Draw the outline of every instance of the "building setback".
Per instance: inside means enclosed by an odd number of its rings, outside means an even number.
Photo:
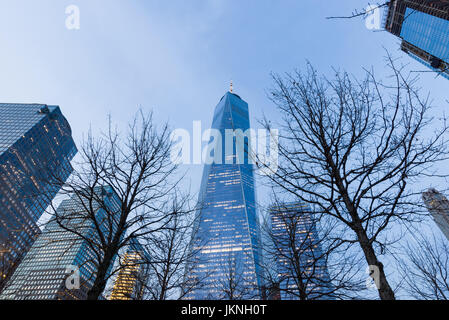
[[[401,45],[401,49],[412,57],[432,70],[437,72],[449,80],[449,0],[391,0],[388,5],[388,10],[385,19],[385,29],[402,40]]]
[[[29,249],[41,231],[36,223],[59,190],[58,182],[65,181],[73,170],[69,162],[77,152],[71,133],[71,128],[58,106],[50,106],[39,104],[1,104],[0,105],[0,269],[0,292],[20,261]]]
[[[432,188],[422,193],[422,196],[425,204],[428,210],[432,216],[435,222],[440,229],[449,241],[449,202],[447,198],[442,194],[435,189]]]
[[[250,127],[248,104],[237,95],[228,91],[222,98],[215,109],[212,127],[221,133],[221,140],[217,139],[213,156],[216,160],[212,163],[204,165],[203,175],[200,189],[199,200],[200,209],[196,219],[195,233],[192,239],[192,248],[197,254],[187,276],[193,283],[200,281],[201,285],[187,295],[185,299],[230,299],[228,286],[230,282],[234,282],[234,294],[240,298],[249,299],[260,298],[262,285],[260,243],[260,232],[256,206],[253,166],[249,161],[248,144],[244,142],[244,152],[237,152],[236,136],[227,137],[234,146],[226,155],[226,131],[240,129],[245,133]]]
[[[83,218],[84,207],[78,196],[74,195],[70,198],[63,200],[57,209],[58,217],[63,217],[59,224],[54,218],[50,220],[12,276],[1,295],[0,299],[25,300],[83,300],[87,298],[87,293],[94,283],[97,266],[97,256],[91,246],[96,243],[96,231],[92,219]],[[103,203],[108,206],[110,211],[120,212],[120,200],[110,187],[101,187],[96,190],[101,197]],[[106,210],[99,206],[95,210],[96,220],[107,224]],[[75,275],[74,270],[79,270],[79,288],[75,287],[77,282],[67,278]],[[83,238],[61,227],[60,223],[72,230],[75,226],[77,231]],[[94,240],[88,242],[85,238]]]

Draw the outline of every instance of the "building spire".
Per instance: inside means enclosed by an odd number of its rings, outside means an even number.
[[[230,84],[230,93],[233,93],[233,82],[231,79]]]

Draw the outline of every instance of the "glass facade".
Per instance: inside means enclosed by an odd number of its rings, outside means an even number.
[[[27,254],[16,270],[0,296],[0,299],[27,300],[86,299],[88,290],[92,287],[98,259],[96,252],[92,248],[92,242],[87,242],[81,237],[61,227],[57,221],[51,219],[47,224],[41,235],[36,240]],[[77,232],[85,238],[94,239],[97,234],[92,219],[83,218],[84,208],[87,204],[83,204],[77,196],[62,201],[57,210],[59,216],[68,218],[61,220],[63,225],[70,229],[76,228]],[[102,201],[111,211],[120,212],[120,200],[110,187],[104,187],[95,192],[101,192]],[[67,288],[66,281],[68,277],[72,275],[72,270],[79,270],[79,288]],[[108,230],[106,226],[108,222],[105,209],[99,207],[95,213],[97,221],[103,221],[104,225],[98,227]]]
[[[116,265],[119,269],[118,274],[114,282],[112,292],[109,298],[111,300],[141,300],[143,297],[145,286],[148,276],[148,269],[149,255],[143,247],[137,240],[133,239],[133,241],[129,246],[124,254],[120,259],[120,264]]]
[[[66,180],[72,171],[70,161],[77,152],[71,133],[71,129],[67,121],[61,112],[59,107],[36,104],[0,104],[0,256],[0,291],[24,255],[41,232],[36,223],[60,188],[53,179]]]
[[[244,139],[244,148],[243,159],[237,158],[243,154],[236,151],[236,136],[232,135],[232,148],[231,153],[222,152],[221,160],[204,166],[199,198],[200,209],[196,221],[196,231],[192,239],[192,248],[197,252],[193,270],[187,275],[192,281],[201,282],[201,286],[187,295],[187,299],[225,299],[233,298],[226,295],[227,285],[232,280],[235,285],[237,298],[252,299],[260,298],[260,290],[262,283],[261,271],[260,236],[258,217],[256,209],[255,188],[253,166],[248,160],[248,139]],[[220,132],[223,140],[218,145],[225,149],[226,141],[226,131],[240,129],[244,132],[250,128],[248,104],[237,95],[227,92],[216,107],[212,127]]]
[[[317,221],[315,221],[313,214],[308,205],[300,202],[298,203],[289,203],[278,206],[273,206],[270,210],[272,234],[272,239],[274,247],[273,253],[276,263],[280,290],[281,300],[298,300],[300,295],[299,288],[300,284],[305,287],[307,299],[332,299],[331,294],[333,287],[331,283],[319,236],[317,229]],[[302,283],[299,282],[301,278]]]
[[[395,35],[402,39],[401,49],[407,53],[416,60],[449,80],[449,2],[445,1],[433,1],[426,3],[420,0],[396,0],[389,3],[389,9],[386,15],[385,29]]]
[[[439,58],[444,61],[449,62],[449,21],[426,13],[417,11],[408,7],[405,12],[406,18],[403,23],[400,36],[406,41],[418,47],[432,55]]]

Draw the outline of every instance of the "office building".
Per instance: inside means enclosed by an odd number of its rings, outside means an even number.
[[[0,106],[0,252],[0,291],[24,256],[40,233],[40,230],[36,223],[59,190],[60,182],[64,182],[73,170],[70,163],[77,151],[71,135],[71,128],[58,106],[50,106],[38,104],[2,104]]]
[[[212,127],[221,133],[215,144],[216,148],[213,152],[214,162],[204,164],[203,176],[200,189],[199,202],[200,209],[197,216],[195,231],[192,241],[192,249],[197,254],[192,262],[193,271],[190,267],[188,277],[191,283],[201,282],[200,286],[187,295],[186,299],[260,299],[262,284],[260,244],[260,231],[256,206],[254,174],[249,152],[247,138],[237,139],[238,134],[228,134],[240,130],[244,133],[250,128],[248,104],[237,95],[232,93],[232,86],[231,91],[226,93],[215,108]],[[229,297],[229,282],[234,282],[234,297]]]
[[[98,236],[93,220],[85,210],[87,199],[80,199],[76,194],[70,198],[63,200],[57,209],[57,219],[53,218],[47,223],[42,233],[35,242],[8,282],[0,297],[0,299],[25,300],[83,300],[87,298],[87,294],[94,282],[98,263],[97,250],[92,249],[99,243]],[[101,198],[102,205],[94,204],[94,210],[99,229],[110,230],[108,226],[109,221],[113,221],[113,217],[107,218],[107,212],[103,206],[107,204],[109,212],[120,212],[120,200],[110,187],[102,187],[95,190]],[[106,230],[104,237],[109,236]],[[76,230],[76,234],[69,230]]]
[[[449,241],[449,202],[447,198],[442,194],[435,189],[432,188],[422,193],[422,197],[427,208],[434,220],[436,224],[440,229]]]
[[[401,39],[401,49],[415,59],[432,70],[449,80],[449,0],[391,0],[388,5],[388,10],[385,17],[385,29],[389,32]]]
[[[311,299],[333,299],[332,294],[334,289],[331,283],[326,263],[326,258],[323,254],[320,237],[317,226],[318,222],[307,204],[299,202],[295,203],[287,203],[270,207],[271,225],[271,236],[273,243],[272,254],[277,266],[278,277],[281,300],[299,300],[301,296]],[[303,293],[299,288],[302,287]]]
[[[148,269],[149,255],[143,247],[137,240],[133,240],[132,244],[127,249],[116,268],[119,268],[118,274],[115,280],[110,298],[110,300],[142,300],[148,276]]]

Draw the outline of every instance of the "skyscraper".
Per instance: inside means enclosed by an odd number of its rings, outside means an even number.
[[[250,127],[248,104],[237,95],[228,91],[222,98],[215,109],[212,127],[220,133],[221,137],[216,137],[214,155],[215,161],[204,166],[199,198],[201,208],[197,215],[195,232],[192,241],[192,249],[197,251],[194,267],[187,276],[193,281],[202,282],[200,286],[187,295],[187,299],[211,299],[260,298],[262,284],[259,223],[256,209],[255,188],[253,166],[249,160],[248,139],[243,139],[239,142],[239,132],[246,132]],[[229,283],[234,283],[234,297],[228,297]]]
[[[393,0],[389,2],[385,23],[385,29],[391,33],[402,39],[401,49],[412,57],[431,69],[439,73],[449,80],[449,0]]]
[[[113,289],[109,300],[141,300],[143,296],[146,282],[148,275],[148,267],[149,257],[146,251],[138,241],[134,240],[132,244],[127,249],[119,266],[121,268],[114,282]]]
[[[438,227],[439,227],[449,241],[449,202],[447,198],[442,194],[435,189],[431,188],[422,194],[423,199],[426,206],[433,218]]]
[[[36,223],[60,188],[53,179],[66,180],[72,171],[70,163],[77,151],[71,135],[71,128],[58,106],[50,106],[38,104],[0,104],[0,251],[0,291],[23,256],[29,249],[41,231]]]
[[[92,248],[96,243],[95,238],[97,233],[92,219],[86,219],[82,217],[86,204],[76,194],[70,198],[63,200],[57,209],[59,217],[68,217],[58,221],[51,219],[47,224],[44,229],[14,273],[0,296],[0,299],[27,300],[71,300],[86,299],[88,290],[92,287],[97,267],[97,259],[96,252]],[[101,187],[96,190],[104,203],[95,210],[96,221],[103,221],[104,226],[99,224],[99,228],[104,228],[112,220],[106,218],[106,212],[103,205],[108,205],[110,210],[120,212],[120,200],[110,187]],[[78,235],[61,227],[60,223],[70,230],[76,228]],[[76,278],[67,279],[70,275]],[[88,241],[84,239],[93,239],[94,241]]]
[[[288,203],[274,206],[270,208],[271,224],[271,239],[273,243],[270,255],[274,255],[272,259],[276,261],[279,285],[282,300],[299,300],[301,295],[301,290],[307,294],[303,295],[308,299],[331,299],[333,290],[326,263],[326,259],[323,255],[320,238],[317,228],[317,222],[312,211],[307,204],[299,202],[300,203]]]

